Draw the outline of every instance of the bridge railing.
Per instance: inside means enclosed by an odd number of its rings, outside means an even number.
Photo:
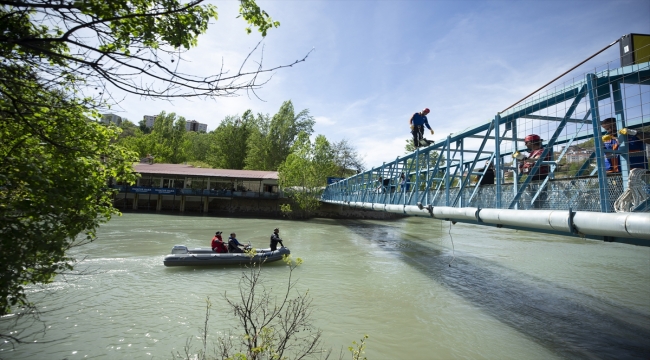
[[[537,209],[542,210],[562,210],[571,209],[575,211],[600,211],[599,192],[599,183],[597,177],[592,176],[581,178],[552,180],[540,191],[541,183],[531,183],[517,201],[517,208],[523,210]],[[425,191],[416,192],[401,186],[390,187],[387,192],[374,190],[370,192],[329,191],[323,196],[323,200],[339,201],[364,202],[395,205],[415,205],[419,202],[424,205],[441,206],[448,206],[445,196],[436,197],[435,190],[429,190],[425,197],[432,200],[424,203],[417,200]],[[462,191],[458,188],[452,188],[449,193],[452,198],[459,196],[464,207],[489,208],[498,208],[496,202],[496,185],[483,185],[466,187]],[[610,205],[609,212],[614,212],[614,202],[624,193],[620,173],[608,177],[608,201]],[[514,184],[503,184],[502,189],[502,203],[508,203],[514,199]],[[650,183],[650,175],[646,175],[644,180],[646,184]],[[643,190],[650,193],[650,185]],[[637,211],[648,211],[645,207]]]
[[[650,133],[650,62],[615,68],[613,62],[566,81],[541,93],[479,125],[450,135],[430,146],[418,149],[387,163],[328,186],[321,197],[323,201],[361,202],[378,204],[492,208],[505,209],[540,209],[606,212],[623,211],[649,211],[650,176],[640,168],[647,169],[648,145],[644,151],[643,138],[607,133],[601,125],[602,120],[614,117],[617,128]],[[526,153],[525,136],[536,134],[543,140],[543,154],[524,174],[521,160],[515,158],[516,153]],[[605,148],[604,143],[610,141],[613,134],[619,140],[616,148]]]

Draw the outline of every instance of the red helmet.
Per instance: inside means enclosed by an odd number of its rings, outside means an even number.
[[[429,113],[430,112],[429,108],[425,108],[422,112],[424,113],[422,114],[426,114],[425,115]]]
[[[540,142],[541,140],[541,139],[538,135],[534,134],[530,134],[525,137],[524,142]]]

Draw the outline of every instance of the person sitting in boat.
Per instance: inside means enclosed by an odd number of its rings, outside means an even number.
[[[282,240],[279,236],[279,228],[275,228],[273,233],[270,238],[270,245],[271,251],[273,251],[277,250],[277,245],[278,243],[282,246],[280,247],[284,247]]]
[[[223,241],[222,236],[222,232],[218,230],[212,240],[211,244],[212,250],[218,253],[227,253],[228,251]]]
[[[246,248],[243,244],[239,243],[237,239],[236,240],[236,235],[235,233],[231,233],[229,238],[228,241],[228,251],[231,253],[243,253]]]

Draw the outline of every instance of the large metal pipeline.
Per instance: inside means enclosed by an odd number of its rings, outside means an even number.
[[[522,210],[500,209],[459,208],[451,207],[428,207],[409,205],[386,205],[382,204],[336,201],[324,201],[330,203],[378,211],[383,211],[413,216],[422,216],[448,220],[466,220],[482,222],[487,224],[502,225],[587,235],[632,238],[650,240],[650,213],[604,213],[579,211],[573,212],[558,210]]]

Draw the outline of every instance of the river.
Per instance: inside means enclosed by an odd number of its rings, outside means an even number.
[[[213,340],[235,323],[223,298],[225,292],[235,296],[242,268],[165,268],[161,261],[175,243],[193,247],[208,246],[214,231],[236,232],[239,240],[264,248],[274,227],[279,227],[285,244],[305,262],[294,271],[298,291],[308,291],[313,299],[313,324],[323,331],[323,343],[337,356],[344,347],[345,358],[351,358],[346,348],[367,333],[367,359],[503,359],[650,358],[650,248],[534,233],[414,218],[391,221],[368,221],[317,219],[306,221],[206,217],[131,213],[115,218],[100,228],[96,242],[71,250],[71,254],[83,261],[76,267],[84,274],[60,276],[50,285],[29,288],[30,296],[41,307],[40,321],[13,327],[21,335],[37,331],[28,344],[0,346],[0,357],[10,359],[170,359],[172,352],[181,351],[190,337],[196,346],[205,318],[206,296],[213,302],[208,339]],[[278,262],[263,267],[267,287],[278,289],[285,283],[289,268]],[[11,320],[5,317],[0,325],[6,328]]]

